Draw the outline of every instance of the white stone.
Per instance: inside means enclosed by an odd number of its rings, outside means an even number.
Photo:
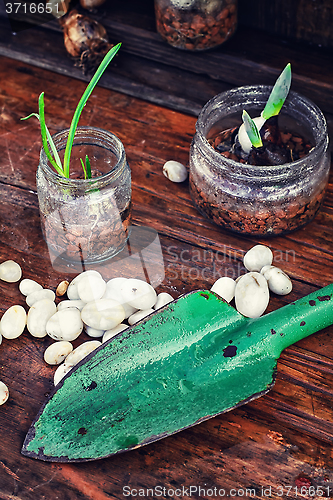
[[[79,300],[64,300],[58,303],[57,308],[58,311],[62,310],[66,308],[76,308],[81,311],[86,304],[86,303],[78,299]]]
[[[33,292],[26,296],[26,302],[29,307],[33,306],[36,302],[41,300],[46,299],[53,301],[55,300],[55,294],[52,290],[48,289],[41,289],[43,290],[38,290],[34,292]]]
[[[8,260],[0,264],[0,279],[4,281],[12,283],[20,280],[22,275],[22,271],[20,265],[12,260]]]
[[[46,324],[50,318],[50,317],[54,315],[56,311],[56,306],[54,301],[47,299],[43,299],[34,303],[32,307],[29,309],[27,319],[27,328],[31,335],[35,337],[42,338],[47,335],[46,328]]]
[[[63,362],[63,361],[73,349],[73,345],[67,341],[59,341],[52,344],[45,350],[44,355],[44,359],[47,364],[54,365],[58,365]]]
[[[42,290],[43,286],[33,280],[27,278],[20,281],[19,285],[19,289],[22,294],[26,296],[36,291]]]
[[[164,164],[163,169],[163,173],[169,180],[173,182],[178,183],[184,182],[187,178],[188,174],[187,170],[185,166],[179,162],[173,160],[169,160]]]
[[[96,301],[90,302],[82,309],[81,314],[82,321],[87,325],[98,330],[107,330],[113,328],[122,322],[125,318],[125,312],[123,306],[118,302],[111,299],[100,299]]]
[[[102,297],[105,292],[106,288],[106,283],[103,278],[95,275],[90,274],[83,277],[79,280],[77,286],[77,290],[80,300],[81,300],[87,303],[94,300],[98,300]]]
[[[105,299],[111,299],[116,301],[122,304],[123,307],[125,312],[125,320],[135,312],[138,310],[134,307],[125,302],[120,290],[116,290],[115,288],[107,286],[106,290],[102,298]]]
[[[67,289],[67,295],[68,299],[76,300],[80,299],[78,292],[77,286],[79,281],[83,278],[88,275],[93,275],[98,276],[102,278],[101,274],[97,271],[93,270],[88,270],[81,273],[74,278],[73,279],[69,284],[69,285]]]
[[[0,405],[2,405],[8,400],[9,394],[9,390],[6,384],[1,381],[0,382]]]
[[[156,310],[173,301],[174,300],[172,296],[168,293],[166,292],[162,292],[157,295],[157,299],[155,305],[154,304],[154,309]]]
[[[249,272],[248,274],[242,275],[236,285],[235,292],[235,299],[236,309],[242,314],[247,317],[254,318],[261,316],[267,308],[269,301],[269,290],[267,281],[263,275],[257,272]]]
[[[145,281],[137,279],[129,279],[121,286],[121,293],[124,301],[133,307],[142,310],[149,309],[153,307],[156,303],[157,297],[156,293],[153,287]]]
[[[48,321],[46,325],[46,331],[49,336],[55,340],[59,340],[72,341],[76,339],[81,333],[83,328],[83,323],[81,319],[81,315],[80,311],[76,308],[66,308],[56,312]]]
[[[292,290],[292,283],[288,275],[279,268],[274,266],[265,266],[261,272],[266,279],[268,283],[269,289],[274,293],[278,295],[285,295],[289,294]]]
[[[89,354],[102,344],[100,341],[88,341],[83,343],[71,352],[66,358],[64,362],[65,367],[66,366],[74,366],[78,363]]]
[[[102,330],[96,329],[86,325],[85,328],[85,330],[88,336],[95,338],[98,338],[103,336],[105,331],[106,330]]]
[[[245,255],[243,261],[245,268],[249,271],[253,271],[260,272],[263,267],[267,265],[271,265],[273,260],[273,254],[269,247],[262,245],[256,245],[249,250]]]
[[[103,343],[112,338],[116,335],[122,331],[130,327],[128,325],[120,323],[119,325],[112,329],[110,329],[104,332],[104,334],[102,340]]]
[[[73,365],[66,365],[63,363],[59,365],[54,374],[54,385],[56,386],[65,375],[71,370],[72,366]]]
[[[107,289],[112,290],[116,290],[114,291],[118,292],[121,290],[121,286],[126,282],[128,278],[122,277],[115,277],[117,278],[113,278],[107,281]]]
[[[27,322],[27,315],[25,310],[22,306],[18,305],[13,305],[6,310],[2,317],[0,321],[0,332],[4,338],[9,339],[14,339],[20,336],[23,332]]]
[[[139,321],[152,313],[156,312],[155,311],[154,309],[150,308],[151,309],[141,310],[138,311],[128,318],[128,321],[129,325],[132,325],[138,322]]]
[[[212,291],[221,297],[229,303],[234,297],[235,293],[236,281],[231,278],[226,276],[220,278],[215,282],[211,288],[211,292]]]

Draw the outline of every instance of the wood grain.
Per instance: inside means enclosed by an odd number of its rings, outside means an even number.
[[[51,340],[33,338],[26,330],[19,339],[11,341],[4,339],[0,349],[0,378],[10,387],[10,399],[0,410],[0,498],[6,500],[99,500],[123,498],[124,485],[136,490],[162,486],[168,489],[196,486],[205,489],[200,498],[210,498],[208,488],[239,489],[255,489],[255,498],[263,498],[262,489],[271,487],[271,499],[282,498],[277,487],[296,487],[299,478],[308,477],[314,486],[333,487],[332,427],[333,331],[331,326],[285,350],[278,364],[276,385],[268,395],[243,407],[141,449],[97,462],[71,465],[48,464],[23,457],[20,453],[22,442],[32,420],[51,389],[54,369],[43,362],[43,352]],[[176,159],[187,164],[189,147],[195,128],[195,117],[124,94],[100,87],[95,90],[82,116],[82,124],[96,125],[107,128],[118,135],[124,143],[133,178],[134,224],[151,227],[158,232],[164,257],[165,277],[157,289],[171,292],[174,297],[193,289],[209,287],[220,273],[241,274],[243,253],[256,243],[263,242],[272,248],[276,262],[291,275],[294,287],[291,296],[271,298],[270,309],[279,307],[331,282],[333,274],[332,243],[332,176],[323,209],[308,226],[287,236],[264,240],[238,236],[215,226],[197,212],[190,199],[187,184],[173,185],[162,175],[161,168],[166,159]],[[39,125],[32,120],[22,123],[19,118],[36,110],[38,94],[46,91],[46,118],[52,133],[68,126],[78,98],[85,86],[84,82],[40,68],[12,59],[2,57],[0,61],[0,193],[1,197],[0,240],[1,261],[13,259],[20,263],[25,277],[35,279],[45,287],[55,289],[59,281],[68,277],[52,268],[40,228],[35,179],[40,147]],[[12,304],[25,304],[16,284],[0,282],[1,314]],[[293,489],[288,498],[299,498]],[[83,334],[75,345],[89,338]]]

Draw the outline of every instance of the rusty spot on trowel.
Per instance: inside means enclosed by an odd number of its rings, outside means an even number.
[[[276,334],[277,332],[273,329],[270,330],[272,335]]]
[[[310,300],[309,303],[310,306],[315,306],[316,304],[315,300]]]
[[[300,326],[303,326],[307,323],[305,321],[301,321]]]
[[[237,347],[235,346],[231,346],[231,345],[223,349],[223,356],[226,357],[233,357],[235,356],[237,352]]]
[[[87,429],[83,427],[82,427],[78,430],[78,434],[82,435],[82,436],[86,434],[87,434]]]
[[[319,301],[328,301],[332,298],[331,297],[330,295],[327,295],[323,296],[319,296],[317,297]]]

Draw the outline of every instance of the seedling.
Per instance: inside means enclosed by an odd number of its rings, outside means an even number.
[[[270,118],[279,114],[282,107],[289,92],[291,83],[291,66],[289,62],[276,81],[265,106],[259,117],[251,119],[247,112],[243,111],[243,123],[239,129],[238,136],[239,141],[242,148],[245,153],[249,153],[252,146],[256,148],[262,147],[262,142],[260,136],[260,131],[265,122]]]
[[[121,47],[121,43],[119,43],[110,49],[103,59],[88,85],[79,102],[75,111],[70,127],[64,155],[64,159],[62,163],[53,140],[45,122],[44,107],[44,92],[41,93],[38,100],[39,106],[39,114],[33,113],[28,116],[20,119],[25,120],[33,116],[39,120],[40,124],[43,147],[48,159],[59,175],[60,175],[69,179],[70,161],[74,138],[79,120],[84,107],[91,94],[105,70],[113,58]],[[80,159],[85,178],[91,178],[91,170],[89,158],[86,156],[84,161]]]

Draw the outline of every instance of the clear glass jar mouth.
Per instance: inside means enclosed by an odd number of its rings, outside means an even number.
[[[104,184],[108,184],[111,180],[115,180],[121,173],[126,164],[126,154],[123,144],[117,136],[107,130],[96,127],[84,126],[79,126],[76,131],[74,141],[74,146],[76,141],[85,139],[90,141],[96,139],[104,143],[101,147],[109,147],[117,158],[117,162],[109,171],[91,179],[76,179],[64,177],[54,170],[49,161],[43,147],[41,148],[39,165],[46,177],[55,181],[65,187],[84,189],[96,184],[101,188]],[[60,145],[62,150],[65,148],[69,131],[69,127],[51,136],[57,149]]]
[[[307,159],[309,164],[313,164],[314,160],[318,155],[326,152],[329,143],[326,120],[320,108],[310,100],[299,94],[293,91],[290,91],[287,99],[280,113],[284,113],[296,106],[292,104],[295,101],[305,108],[309,110],[310,116],[314,123],[313,129],[311,128],[315,145],[306,156],[292,162],[279,165],[256,166],[239,162],[223,156],[210,145],[206,137],[214,122],[207,128],[207,121],[213,113],[217,114],[219,109],[223,106],[231,109],[232,106],[231,99],[239,93],[243,93],[252,94],[257,97],[270,93],[272,86],[260,85],[253,85],[240,87],[221,93],[215,96],[204,105],[198,117],[196,124],[196,145],[204,150],[205,154],[210,158],[210,163],[219,164],[221,168],[225,167],[232,171],[233,175],[240,175],[248,177],[280,177],[288,174],[291,170],[295,172],[304,169],[304,160]],[[258,99],[253,101],[249,99],[242,105],[237,106],[240,110],[249,105],[255,107],[258,103]]]

